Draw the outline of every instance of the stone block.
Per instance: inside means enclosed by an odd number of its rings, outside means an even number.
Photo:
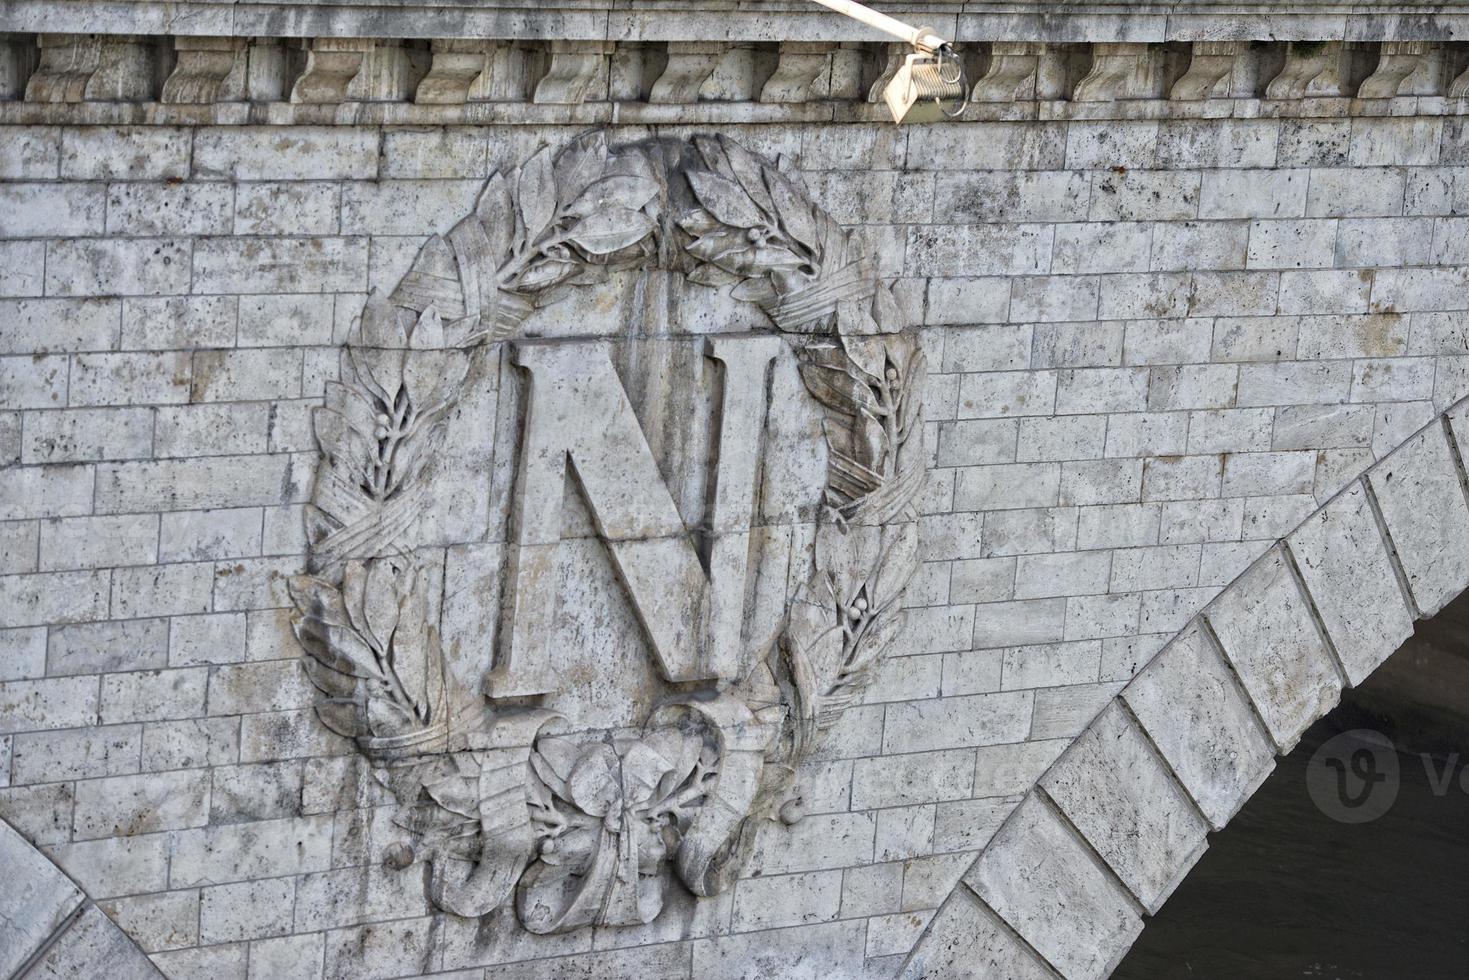
[[[0,864],[4,865],[9,885],[0,892],[0,971],[11,976],[59,930],[86,897],[77,888],[50,860],[7,824],[0,822]]]
[[[96,724],[97,715],[97,681],[95,677],[77,677],[6,681],[0,684],[0,733],[72,728]]]
[[[1049,687],[1037,690],[1035,711],[1030,738],[1046,740],[1070,740],[1080,734],[1102,709],[1119,691],[1122,685],[1116,682],[1106,682]]]
[[[904,274],[923,276],[942,276],[958,270],[977,276],[1020,276],[1044,273],[1048,268],[1053,242],[1053,226],[1041,224],[993,224],[983,225],[912,226],[908,231]]]
[[[204,714],[205,697],[208,669],[200,667],[192,668],[131,672],[105,675],[101,682],[101,717],[104,723],[153,721],[197,717]]]
[[[36,299],[0,300],[0,354],[28,354],[111,350],[117,347],[121,302],[115,299],[87,298],[83,299]]]
[[[331,343],[333,327],[333,297],[316,294],[296,295],[247,296],[240,301],[238,343],[242,347],[259,347],[322,345]]]
[[[196,404],[162,407],[155,413],[154,456],[161,458],[262,454],[268,451],[268,435],[271,405],[262,401],[231,401],[211,404]],[[220,362],[211,357],[199,365],[203,373],[199,383],[208,385],[215,381],[209,369]]]
[[[140,947],[148,953],[195,946],[199,939],[199,892],[189,891],[167,892],[113,899],[100,903],[99,907]]]
[[[122,515],[105,517],[53,518],[42,522],[40,533],[40,571],[54,571],[151,564],[157,560],[158,520],[157,515]]]
[[[914,754],[902,756],[858,759],[854,765],[852,803],[856,810],[960,799],[969,797],[974,779],[975,756],[973,749],[958,749]]]
[[[300,502],[312,468],[305,460],[290,454],[225,456],[102,464],[97,475],[97,510],[102,513],[263,506]]]
[[[317,980],[321,975],[325,937],[320,934],[257,939],[250,943],[249,961],[251,978],[278,980]]]
[[[208,944],[242,941],[289,934],[292,930],[292,911],[295,905],[297,892],[297,878],[274,878],[205,887],[199,893],[199,929],[201,942]]]
[[[106,232],[110,235],[214,235],[231,233],[234,189],[226,185],[197,183],[152,183],[130,182],[113,184],[108,188]]]
[[[830,977],[857,975],[863,968],[865,924],[859,921],[844,921],[760,932],[751,932],[698,940],[693,943],[691,975],[702,980],[742,980],[755,976],[777,976],[791,980],[825,980]]]
[[[161,975],[138,946],[96,906],[88,903],[78,918],[35,963],[27,972],[27,976],[42,980],[69,980],[76,977],[105,975],[116,980],[157,980]]]
[[[755,840],[743,873],[749,876],[808,872],[843,868],[855,860],[866,860],[872,855],[876,829],[876,818],[871,813],[811,813],[817,809],[810,786],[802,789],[808,815],[790,827],[774,822],[761,825],[755,832]],[[842,772],[850,772],[850,764],[844,764]]]
[[[162,831],[204,826],[209,820],[210,773],[203,769],[179,772],[154,773],[85,780],[77,783],[74,834],[76,841],[105,837],[127,837]]]
[[[1463,474],[1453,455],[1444,426],[1435,424],[1418,434],[1372,468],[1366,477],[1378,504],[1392,544],[1420,616],[1433,615],[1469,585],[1469,507],[1464,499]],[[1462,421],[1455,425],[1455,438],[1464,430]],[[1425,514],[1434,515],[1431,521],[1422,520]]]
[[[214,980],[247,980],[248,943],[237,943],[201,947],[156,953],[153,957],[154,962],[169,980],[188,980],[200,976],[208,976]]]
[[[42,677],[46,672],[46,651],[48,630],[43,627],[0,629],[0,680],[15,680]]]
[[[159,833],[132,837],[105,838],[57,845],[46,848],[46,852],[95,900],[166,890],[169,861],[170,834]]]
[[[1286,169],[1271,170],[1255,169],[1237,170],[1211,170],[1206,173],[1202,182],[1199,217],[1206,219],[1272,218],[1302,217],[1305,213],[1309,178],[1309,171]]]
[[[1105,457],[1165,456],[1179,456],[1186,451],[1188,417],[1185,413],[1165,412],[1117,414],[1109,417],[1104,452]]]
[[[332,235],[340,232],[340,211],[341,185],[328,181],[303,181],[279,183],[244,183],[235,185],[233,233],[239,235]]]
[[[214,568],[213,562],[145,566],[115,570],[112,574],[112,614],[122,617],[143,617],[200,613],[211,609]]]
[[[1289,537],[1288,545],[1305,584],[1336,651],[1350,684],[1359,684],[1413,633],[1413,616],[1405,599],[1365,490],[1360,484],[1354,484],[1327,504]]]
[[[841,893],[841,872],[836,870],[790,875],[775,875],[743,879],[736,886],[732,924],[735,931],[746,932],[760,929],[812,924],[837,919]]]
[[[0,520],[68,517],[89,514],[92,508],[93,467],[81,465],[38,465],[0,468]],[[17,621],[6,625],[21,625]]]
[[[925,804],[916,806],[885,809],[876,814],[876,834],[874,840],[874,857],[880,861],[887,861],[909,859],[932,853],[934,849],[933,841],[935,817],[935,804]]]
[[[1103,858],[1149,913],[1155,913],[1205,850],[1207,825],[1124,709],[1113,703],[1101,713],[1041,781],[1046,793]]]
[[[123,300],[121,347],[126,350],[180,350],[232,346],[235,340],[237,299],[232,296],[132,297]]]
[[[190,285],[190,241],[178,238],[112,238],[61,240],[48,243],[46,250],[46,292],[48,296],[93,296],[106,295],[143,296],[188,293]]]
[[[245,659],[246,618],[244,613],[235,612],[172,618],[170,626],[168,659],[171,666],[190,666],[204,664],[238,663]]]
[[[1107,591],[1111,560],[1110,551],[1088,551],[1020,556],[1017,562],[1014,596],[1019,600],[1087,594],[1099,594]]]
[[[330,864],[332,823],[330,817],[317,816],[254,822],[186,830],[177,833],[169,875],[172,887],[186,887],[327,870]]]
[[[145,771],[161,771],[226,765],[235,762],[239,755],[239,719],[231,717],[152,722],[144,724],[141,767]]]
[[[302,357],[300,351],[289,349],[261,349],[257,350],[199,351],[193,356],[193,374],[190,401],[196,403],[295,398],[301,395]]]
[[[60,163],[61,177],[68,179],[132,180],[164,180],[188,177],[192,132],[190,128],[138,127],[97,127],[67,127],[63,135]]]
[[[1077,512],[1068,507],[1037,507],[1024,510],[991,511],[985,514],[981,553],[987,558],[1001,558],[1021,554],[1043,554],[1054,551],[1071,551],[1077,538]]]
[[[1227,657],[1235,669],[1280,752],[1289,751],[1307,727],[1337,704],[1342,685],[1336,664],[1319,631],[1301,589],[1283,553],[1276,549],[1258,561],[1212,604],[1205,614]]]
[[[1062,474],[1059,500],[1063,506],[1081,506],[1128,503],[1139,500],[1143,465],[1141,460],[1129,459],[1105,459],[1101,460],[1071,461],[1062,464]]]
[[[1020,942],[967,887],[956,888],[936,914],[899,975],[900,980],[981,980],[992,977],[1004,977],[1010,980],[1052,980],[1054,975],[1029,947]]]
[[[262,512],[260,508],[231,509],[175,512],[162,515],[159,545],[159,560],[163,562],[186,562],[209,561],[252,556],[260,553],[262,533]]]
[[[981,604],[976,606],[972,614],[973,625],[972,646],[977,649],[991,649],[1018,645],[1059,641],[1064,635],[1065,600],[1060,598],[1049,599]]]
[[[1015,460],[1021,462],[1102,458],[1105,439],[1106,419],[1102,416],[1083,416],[1019,419],[1019,441],[1015,451]]]
[[[73,359],[68,402],[73,406],[138,405],[159,405],[186,402],[190,399],[190,360],[187,354],[179,352],[151,353],[100,353],[76,355]]]
[[[21,461],[28,464],[82,462],[144,458],[151,454],[153,443],[153,414],[146,408],[107,408],[103,409],[73,409],[32,413],[26,417],[21,448]]]
[[[378,175],[380,133],[372,128],[294,126],[284,129],[277,126],[223,127],[201,129],[195,141],[193,163],[195,175],[203,178],[241,181],[294,180],[373,179]]]
[[[435,968],[438,959],[436,917],[400,918],[390,923],[340,929],[325,933],[324,976],[327,980],[376,980],[426,973]]]
[[[214,825],[301,816],[303,805],[303,768],[299,761],[281,762],[219,767],[214,770],[209,822]]]
[[[1000,917],[1069,980],[1102,980],[1115,967],[1142,929],[1142,923],[1125,889],[1039,796],[1031,795],[1022,802],[963,879]]]
[[[1032,695],[1026,691],[928,699],[891,704],[886,711],[883,751],[888,754],[970,747],[1020,741],[1029,733],[1032,702]]]
[[[4,145],[0,147],[0,179],[11,180],[53,179],[59,176],[61,129],[55,126],[12,126]]]
[[[1200,173],[1138,170],[1126,170],[1119,172],[1109,170],[1093,174],[1091,203],[1088,214],[1088,221],[1180,221],[1200,217],[1201,182]]]
[[[151,669],[167,666],[168,632],[167,621],[160,619],[138,619],[66,625],[52,628],[47,645],[46,674],[54,676]]]
[[[235,293],[272,293],[347,292],[362,290],[367,284],[368,239],[335,237],[297,238],[242,237],[201,239],[194,246],[194,290],[206,294]]]

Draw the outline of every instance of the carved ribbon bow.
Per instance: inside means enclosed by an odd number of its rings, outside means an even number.
[[[559,932],[585,925],[635,925],[653,921],[662,907],[668,860],[678,849],[695,808],[704,800],[715,777],[716,752],[699,733],[666,726],[637,737],[582,745],[568,737],[541,738],[532,755],[532,820],[541,839],[539,857],[522,879],[519,898],[520,917],[529,930],[540,933]]]

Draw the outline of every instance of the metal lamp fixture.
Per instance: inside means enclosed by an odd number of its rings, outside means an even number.
[[[962,67],[950,43],[926,27],[914,27],[851,0],[815,0],[815,2],[910,44],[915,49],[906,58],[882,93],[896,122],[932,122],[959,115],[963,112],[965,91]],[[958,111],[950,112],[944,106],[945,102],[958,102]]]

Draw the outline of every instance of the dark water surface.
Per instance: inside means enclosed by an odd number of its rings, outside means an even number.
[[[1225,831],[1210,836],[1210,849],[1144,931],[1113,980],[1283,980],[1287,978],[1339,978],[1345,980],[1463,980],[1469,977],[1469,775],[1462,770],[1469,758],[1469,606],[1462,600],[1429,623],[1372,678],[1304,737]],[[1307,787],[1307,764],[1319,747],[1338,732],[1366,728],[1385,734],[1395,746],[1400,777],[1397,795],[1384,816],[1355,826],[1329,818],[1314,804]]]

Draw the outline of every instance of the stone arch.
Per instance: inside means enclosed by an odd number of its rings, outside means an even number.
[[[0,866],[6,869],[6,885],[0,892],[0,976],[21,980],[69,977],[104,976],[128,980],[162,977],[144,952],[96,905],[52,861],[6,822],[0,819]]]
[[[969,867],[927,928],[899,975],[907,980],[976,977],[1100,980],[1111,973],[1143,930],[1143,915],[1156,912],[1203,854],[1208,831],[1223,829],[1308,727],[1334,707],[1343,689],[1361,683],[1412,634],[1415,620],[1429,618],[1469,586],[1469,481],[1463,461],[1469,438],[1469,398],[1454,405],[1337,493],[1230,583],[1146,664],[1044,773]]]

